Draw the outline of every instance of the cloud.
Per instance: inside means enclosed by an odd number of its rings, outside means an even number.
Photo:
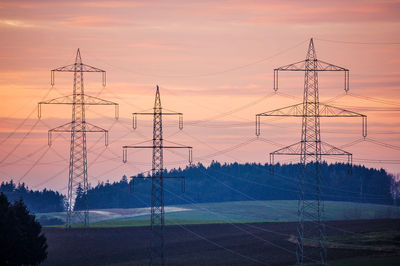
[[[80,15],[82,16],[75,16],[69,17],[64,19],[61,23],[62,24],[66,26],[85,27],[104,27],[125,26],[131,25],[135,24],[130,20],[128,19],[120,18],[116,19],[110,16],[85,15]]]
[[[153,49],[158,50],[180,50],[180,48],[178,46],[174,45],[163,44],[157,43],[143,42],[140,42],[136,43],[132,43],[127,45],[128,47],[135,48]]]
[[[247,10],[247,20],[244,21],[251,24],[258,24],[297,23],[305,24],[328,23],[370,22],[375,21],[399,22],[400,7],[400,3],[396,2],[380,1],[342,1],[329,2],[325,1],[313,1],[254,1],[245,4],[240,1],[232,1],[232,5],[230,5],[231,12],[235,9]]]
[[[37,27],[37,25],[32,24],[25,21],[19,20],[14,20],[2,19],[4,20],[0,20],[0,25],[11,27],[22,28],[28,28]]]

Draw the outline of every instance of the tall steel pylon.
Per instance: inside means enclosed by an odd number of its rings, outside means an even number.
[[[133,128],[136,129],[137,125],[137,115],[153,115],[153,133],[152,146],[133,145],[131,146],[123,146],[123,162],[127,163],[127,150],[130,148],[152,148],[152,171],[151,212],[151,230],[152,234],[151,238],[150,257],[150,265],[165,265],[164,238],[164,228],[165,224],[164,209],[164,178],[184,178],[182,177],[178,177],[164,176],[163,151],[165,149],[189,149],[189,165],[192,161],[192,147],[178,144],[178,146],[165,146],[164,143],[163,134],[162,119],[163,115],[179,115],[179,129],[183,129],[183,114],[175,112],[163,112],[160,95],[159,88],[157,85],[153,113],[133,113]],[[176,145],[178,143],[172,143]]]
[[[366,138],[366,116],[358,113],[328,105],[319,102],[318,79],[318,72],[323,71],[344,71],[344,89],[346,93],[349,89],[349,70],[317,59],[316,51],[314,47],[313,38],[310,39],[307,55],[305,60],[274,69],[274,90],[278,91],[278,71],[305,71],[303,102],[298,104],[262,113],[256,115],[256,135],[260,136],[260,116],[294,117],[302,117],[301,141],[270,153],[270,164],[274,165],[274,155],[295,155],[300,156],[300,160],[301,168],[298,179],[298,215],[297,244],[296,257],[298,266],[310,262],[323,265],[327,264],[327,253],[325,243],[325,227],[322,219],[324,208],[323,196],[321,185],[323,178],[320,171],[320,164],[322,161],[322,156],[347,156],[349,165],[352,163],[352,154],[331,145],[325,142],[321,141],[320,126],[320,117],[361,117],[363,126],[362,129],[362,135]],[[317,254],[308,248],[315,245],[314,240],[319,248]],[[314,188],[312,191],[305,187],[306,183],[313,184]]]
[[[115,105],[115,118],[118,119],[118,104],[95,97],[84,94],[84,85],[83,72],[98,72],[102,73],[103,86],[106,86],[106,71],[82,63],[80,51],[78,48],[76,55],[74,64],[61,67],[51,70],[51,85],[54,86],[54,72],[74,72],[73,94],[68,96],[61,97],[46,101],[39,102],[38,107],[38,117],[41,118],[41,105],[46,104],[63,104],[72,105],[72,121],[48,131],[48,143],[50,147],[52,143],[51,139],[53,132],[67,132],[71,133],[70,144],[69,177],[68,181],[67,208],[66,227],[71,227],[73,216],[77,216],[79,222],[85,226],[89,226],[89,215],[87,203],[88,180],[87,165],[87,157],[86,132],[103,132],[105,135],[105,145],[108,146],[108,131],[92,124],[86,122],[85,113],[85,107],[88,105]],[[84,206],[83,210],[79,211],[74,208],[76,196],[82,197]]]

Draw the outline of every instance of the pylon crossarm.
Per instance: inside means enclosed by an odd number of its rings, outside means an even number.
[[[301,142],[297,142],[297,143],[287,146],[270,153],[270,155],[274,156],[275,155],[299,155],[301,152]]]
[[[287,146],[275,151],[270,153],[270,163],[272,172],[273,174],[273,166],[275,163],[275,155],[294,155],[296,156],[303,155],[301,151],[301,142],[297,142],[297,143]],[[350,153],[334,146],[325,142],[321,142],[321,152],[317,154],[319,154],[323,156],[347,156],[348,163],[351,167],[352,163],[352,153]],[[313,156],[317,155],[316,154],[315,152],[307,152],[306,155]]]
[[[279,67],[274,69],[274,71],[304,71],[305,67],[306,60],[302,60],[294,63]]]
[[[111,101],[104,100],[100,98],[91,96],[84,94],[83,93],[84,98],[85,102],[82,104],[87,105],[114,105],[115,107],[115,119],[119,119],[119,104]],[[75,104],[73,99],[74,95],[67,95],[69,96],[64,96],[52,99],[47,101],[43,101],[38,103],[38,117],[40,120],[41,116],[41,106],[44,104],[60,104],[71,105]],[[82,94],[76,94],[76,96],[81,96]]]
[[[346,71],[348,72],[349,70],[343,67],[338,66],[318,59],[316,59],[317,63],[317,67],[316,71]]]
[[[257,137],[260,135],[260,120],[261,116],[268,116],[289,117],[302,117],[303,115],[303,105],[301,102],[300,104],[290,105],[292,106],[285,107],[262,113],[256,114],[255,126],[256,130],[255,133]]]
[[[84,104],[87,105],[118,105],[118,103],[101,99],[101,98],[96,97],[85,94],[83,94],[85,100]],[[59,97],[46,101],[39,102],[39,105],[44,104],[74,104],[73,99],[74,95],[67,95],[69,96],[65,96]],[[83,95],[79,93],[75,95],[81,97]]]
[[[73,95],[69,95],[67,96],[63,96],[52,99],[47,101],[43,101],[38,103],[39,108],[41,108],[41,105],[46,104],[73,104]],[[40,111],[39,113],[41,113]]]
[[[190,146],[184,145],[182,144],[167,140],[164,140],[164,142],[170,143],[175,145],[179,147],[186,148],[193,148]]]
[[[154,115],[154,112],[149,113],[151,112],[142,113],[144,112],[136,112],[131,114],[136,115]],[[183,115],[183,113],[178,113],[164,112],[160,112],[161,115]]]
[[[366,117],[365,115],[355,112],[325,104],[319,102],[319,114],[309,114],[303,115],[303,103],[293,105],[273,110],[258,114],[255,116],[271,116],[294,117],[301,117],[305,116],[310,117]],[[312,102],[308,104],[316,104]]]
[[[49,132],[71,132],[72,128],[72,122],[68,122],[68,123],[62,125],[55,128],[49,130]]]
[[[163,116],[164,114],[167,115],[183,115],[183,113],[179,112],[178,112],[164,108],[162,109],[167,111],[169,112],[162,112]]]
[[[148,112],[146,113],[140,112],[131,113],[134,115],[154,115],[153,111],[152,113]]]
[[[132,123],[133,129],[136,129],[137,127],[137,116],[140,115],[149,115],[154,116],[155,114],[155,112],[134,112],[136,113],[132,113],[133,117]],[[162,111],[159,113],[161,116],[166,115],[178,115],[179,117],[179,129],[182,130],[183,128],[183,113],[175,112],[162,112]]]
[[[162,115],[183,115],[183,113],[173,112],[175,113],[169,112],[161,112]]]
[[[65,66],[64,66],[51,70],[53,72],[106,72],[106,71],[89,65],[81,63],[79,65],[79,63],[77,64],[72,64]]]
[[[270,155],[301,155],[301,143],[303,142],[297,142],[297,143],[287,146],[270,153]],[[321,142],[321,155],[339,155],[348,156],[352,155],[352,154],[325,142]],[[307,155],[315,155],[315,154],[314,150],[313,152],[307,152]]]
[[[316,63],[316,68],[313,68],[312,71],[349,71],[348,69],[332,64],[322,61],[318,59],[313,59]],[[274,71],[304,71],[311,70],[306,68],[306,64],[310,61],[306,59],[298,62],[279,67],[274,69]]]
[[[163,148],[178,149],[188,149],[189,153],[189,157],[188,159],[189,165],[192,165],[193,159],[193,147],[191,146],[187,146],[177,143],[169,141],[164,140],[166,141],[164,142],[169,142],[176,145],[180,145],[178,146],[163,146]]]
[[[49,130],[48,133],[48,146],[51,146],[52,144],[52,133],[55,132],[71,132],[72,130],[72,122],[68,122],[68,123],[62,125],[55,128]]]
[[[301,142],[297,142],[297,143],[287,146],[270,153],[270,173],[273,174],[274,174],[275,155],[300,155],[301,153]]]
[[[359,113],[340,108],[320,103],[319,106],[320,106],[319,111],[320,112],[318,116],[321,117],[361,117],[362,119],[362,135],[365,139],[367,135],[367,116]]]
[[[115,109],[115,119],[118,119],[119,117],[119,104],[114,102],[102,99],[97,97],[91,96],[85,94],[84,96],[85,101],[85,105],[114,105]]]
[[[94,125],[87,122],[82,122],[82,128],[84,128],[84,130],[74,130],[73,127],[73,122],[70,122],[49,130],[48,133],[48,145],[51,146],[52,142],[52,133],[55,132],[63,133],[68,132],[73,132],[71,131],[78,132],[101,132],[105,133],[105,146],[108,146],[108,130],[99,127]]]
[[[273,110],[262,113],[256,114],[256,135],[259,136],[260,134],[260,117],[263,116],[291,117],[362,117],[362,134],[364,138],[367,136],[367,116],[362,114],[344,109],[321,103],[319,103],[319,114],[303,114],[303,103],[293,105]],[[313,102],[309,104],[314,104]]]
[[[319,115],[317,116],[324,117],[366,117],[366,115],[344,109],[329,105],[323,104],[324,103],[319,103]]]
[[[120,104],[110,101],[106,100],[96,97],[85,94],[84,97],[86,106],[87,105],[118,105]]]
[[[105,146],[108,146],[108,130],[104,129],[87,122],[84,122],[85,128],[85,132],[102,132],[104,133],[105,141]]]
[[[178,148],[187,149],[192,149],[192,147],[190,146],[162,146],[162,148],[167,148],[180,149]]]
[[[81,63],[76,63],[74,64],[73,64],[61,67],[51,70],[51,85],[54,86],[55,82],[55,77],[54,73],[57,72],[98,72],[102,73],[102,84],[104,88],[106,85],[106,71],[92,66]]]
[[[353,154],[346,151],[336,147],[332,145],[325,142],[321,142],[321,155],[336,155],[340,156],[341,155],[346,156],[350,156]]]
[[[303,116],[303,103],[298,103],[300,104],[297,104],[281,108],[269,111],[262,113],[256,114],[256,116],[276,116],[291,117],[289,116],[295,117],[299,117]]]
[[[274,69],[274,88],[273,86],[274,91],[278,91],[278,72],[281,71],[310,71],[308,70],[317,71],[344,71],[344,89],[346,93],[349,91],[349,70],[345,68],[329,63],[316,59],[313,60],[316,62],[314,69],[310,69],[306,68],[307,62],[308,64],[308,59],[307,59],[295,63],[279,67],[279,68]]]
[[[92,124],[87,122],[83,122],[85,126],[85,132],[108,132],[108,130],[104,129]]]

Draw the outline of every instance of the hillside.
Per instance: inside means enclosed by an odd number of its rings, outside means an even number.
[[[168,206],[165,207],[166,225],[183,224],[245,223],[254,222],[295,222],[298,220],[297,211],[297,201],[293,200],[275,200],[271,201],[240,201],[209,203],[202,203]],[[396,219],[400,218],[400,207],[366,203],[359,203],[332,201],[327,201],[324,205],[325,212],[323,218],[325,221],[348,220],[383,219]],[[112,209],[106,209],[90,210],[89,213],[91,227],[109,227],[132,226],[142,226],[149,225],[150,221],[150,208],[140,208],[120,209],[114,208]],[[65,212],[55,212],[53,213],[40,213],[36,215],[40,219],[65,220]]]

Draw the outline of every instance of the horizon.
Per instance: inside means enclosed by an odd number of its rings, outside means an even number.
[[[225,166],[231,166],[235,164],[242,165],[250,164],[254,164],[262,166],[271,166],[268,162],[263,163],[257,162],[245,162],[241,163],[235,162],[226,162],[212,161],[207,164],[203,164],[200,162],[196,163],[198,164],[186,165],[183,167],[179,166],[175,168],[168,169],[166,168],[164,169],[167,173],[176,170],[180,170],[184,171],[188,168],[193,167],[198,167],[200,164],[207,169],[214,164],[219,164],[224,167]],[[124,175],[117,179],[111,181],[109,180],[96,180],[99,181],[95,184],[89,182],[89,190],[95,188],[97,185],[102,184],[111,183],[109,184],[117,183],[121,183],[125,178],[129,184],[133,176],[128,176]],[[1,180],[1,184],[10,184],[11,182],[17,187],[20,185],[24,185],[26,189],[34,191],[52,190],[46,187],[36,190],[32,189],[26,184],[22,181],[21,183],[15,183],[15,180],[11,179]],[[383,169],[386,173],[389,176],[398,182],[400,179],[400,174],[394,175],[392,173],[386,172],[386,170],[382,168],[378,169],[379,168],[370,168],[363,165],[359,165],[353,164],[352,167],[356,167],[365,168],[368,170],[379,171]],[[296,164],[300,165],[300,162],[282,163],[279,162],[273,165],[287,166],[290,165],[296,165]],[[346,165],[346,162],[329,162],[324,161],[321,163],[329,165],[327,166],[338,164]],[[146,171],[148,172],[138,173],[137,175],[133,175],[136,177],[140,175],[147,177],[151,177],[150,171]],[[57,190],[53,190],[60,193],[65,196],[63,193]]]

